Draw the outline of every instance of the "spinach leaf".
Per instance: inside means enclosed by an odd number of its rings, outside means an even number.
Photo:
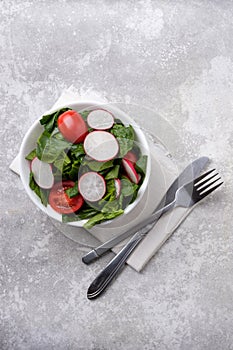
[[[138,189],[138,185],[133,183],[125,177],[124,176],[121,180],[121,192],[124,197],[128,197],[133,195],[137,190]]]
[[[30,172],[29,179],[29,186],[36,194],[40,199],[42,204],[45,206],[47,206],[48,202],[48,198],[49,192],[48,190],[41,189],[37,184],[34,179],[33,174],[33,172]]]
[[[28,160],[33,160],[36,156],[36,149],[33,150],[24,158]]]
[[[133,148],[134,142],[134,131],[132,126],[130,125],[127,127],[123,125],[119,124],[114,124],[114,125],[111,130],[111,132],[116,138],[118,142],[120,147],[119,156],[122,157],[129,151]]]
[[[99,212],[89,206],[84,204],[84,208],[80,210],[76,213],[70,214],[63,214],[62,217],[62,222],[66,223],[68,222],[79,221],[81,220],[90,218],[95,215]]]
[[[80,164],[81,160],[79,159],[77,160],[75,160],[71,163],[70,163],[63,167],[62,175],[63,179],[69,179],[74,181],[78,180],[78,177],[80,173]]]
[[[137,172],[143,174],[144,176],[146,172],[147,162],[147,157],[148,159],[147,155],[142,155],[138,160],[136,163],[136,164],[135,168]]]
[[[46,129],[41,135],[37,141],[37,150],[36,148],[37,157],[41,160],[48,163],[53,163],[57,158],[65,149],[69,149],[71,147],[71,143],[70,143],[64,139],[62,135],[59,133],[51,136],[49,132]]]
[[[63,108],[53,113],[48,115],[44,115],[40,121],[41,125],[44,125],[45,130],[46,130],[50,133],[52,132],[56,125],[58,117],[66,111],[71,110],[70,108]]]
[[[86,154],[85,153],[84,149],[83,144],[79,143],[81,144],[73,144],[70,149],[71,158],[73,158],[77,159],[81,156]]]
[[[106,191],[105,196],[97,203],[101,206],[105,204],[107,200],[108,201],[112,201],[116,199],[116,191],[115,184],[113,179],[106,181]]]
[[[97,161],[84,159],[82,163],[82,166],[88,166],[89,169],[93,171],[99,172],[109,168],[113,167],[113,160],[110,160],[106,162],[99,162]]]
[[[63,172],[63,168],[64,168],[71,164],[71,160],[70,159],[64,151],[62,151],[58,156],[54,162],[53,164],[60,172],[61,173]]]
[[[84,228],[89,229],[93,227],[95,225],[107,220],[110,220],[118,216],[123,214],[124,210],[120,209],[119,210],[112,212],[103,212],[99,213],[92,217],[84,224]]]
[[[118,165],[114,166],[106,175],[105,178],[106,180],[111,179],[118,178],[119,173],[120,165]]]
[[[69,198],[72,198],[78,195],[79,191],[78,190],[78,182],[76,181],[74,186],[70,188],[69,188],[65,191]]]

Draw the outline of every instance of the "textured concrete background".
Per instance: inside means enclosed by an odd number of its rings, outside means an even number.
[[[1,173],[0,314],[0,350],[21,349],[45,350],[56,349],[93,349],[104,350],[113,349],[204,350],[233,350],[233,264],[232,211],[233,81],[233,2],[224,0],[156,1],[82,1],[7,1],[0,1],[0,45]],[[86,299],[87,286],[110,258],[105,257],[91,267],[81,264],[82,249],[57,231],[50,221],[31,203],[23,189],[19,178],[8,170],[9,164],[18,151],[23,136],[33,121],[53,104],[63,89],[73,84],[84,90],[92,88],[115,101],[136,103],[140,102],[165,116],[178,130],[187,150],[187,158],[205,154],[211,157],[224,178],[224,188],[195,209],[185,222],[152,260],[140,275],[128,267],[101,298],[91,302]]]

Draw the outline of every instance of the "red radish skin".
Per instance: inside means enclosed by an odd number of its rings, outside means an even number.
[[[116,198],[119,198],[121,190],[121,183],[120,179],[114,179],[114,183],[116,191]]]
[[[108,132],[104,131],[93,131],[87,135],[84,141],[84,149],[87,155],[88,156],[97,161],[101,162],[105,162],[114,159],[118,153],[119,149],[119,145],[117,140],[116,140],[115,136]]]
[[[32,171],[35,182],[39,185],[38,186],[44,189],[50,189],[54,184],[54,178],[51,164],[50,164],[43,162],[36,157],[31,161],[30,168],[31,172]],[[42,179],[42,174],[45,177],[43,178]]]
[[[135,167],[135,165],[137,161],[137,157],[135,153],[131,151],[128,151],[126,155],[125,154],[124,159],[131,161],[131,162]]]
[[[102,109],[97,109],[90,112],[87,118],[87,122],[90,127],[96,130],[105,130],[109,129],[113,126],[114,122],[114,118],[112,114],[106,110]]]
[[[103,198],[104,195],[106,191],[106,184],[104,179],[102,175],[101,175],[96,172],[91,172],[93,171],[83,174],[80,178],[78,184],[79,192],[86,201],[91,202],[95,202]]]
[[[139,175],[136,171],[131,161],[127,160],[128,159],[123,159],[122,162],[124,168],[128,177],[129,177],[130,181],[131,181],[136,184],[138,184],[139,180],[140,180]]]

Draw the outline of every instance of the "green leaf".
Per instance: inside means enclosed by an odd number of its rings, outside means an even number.
[[[83,112],[79,112],[79,113],[82,117],[84,121],[87,121],[87,118],[89,114],[91,111],[81,111]]]
[[[36,148],[37,157],[41,160],[48,163],[53,163],[63,151],[70,148],[72,144],[65,140],[61,134],[55,134],[51,136],[49,132],[46,129],[41,135],[37,141],[37,150]]]
[[[54,162],[53,164],[60,172],[61,173],[63,172],[63,168],[66,167],[71,164],[71,160],[70,159],[64,151],[62,151],[58,156]]]
[[[140,157],[136,163],[135,170],[136,168],[136,171],[140,173],[145,175],[146,171],[147,163],[147,159],[148,159],[147,155],[144,155]]]
[[[98,203],[98,204],[100,207],[104,205],[106,202],[107,201],[112,201],[116,199],[116,191],[115,184],[113,179],[106,181],[106,191],[105,195]]]
[[[48,198],[49,192],[48,190],[41,189],[37,184],[34,179],[33,174],[33,172],[30,172],[29,179],[29,186],[36,194],[40,199],[42,204],[45,206],[47,206],[48,202]]]
[[[128,179],[125,177],[124,176],[121,180],[121,192],[124,197],[128,197],[133,195],[137,190],[138,189],[138,185],[133,183]]]
[[[28,160],[33,160],[36,156],[36,149],[33,150],[24,158]]]
[[[99,212],[94,209],[95,208],[88,207],[90,206],[84,204],[84,209],[79,210],[77,213],[67,214],[63,214],[62,217],[62,222],[66,223],[69,222],[78,221],[90,218],[97,214]]]
[[[45,130],[46,130],[50,133],[52,132],[55,127],[56,126],[58,117],[65,112],[72,109],[68,108],[63,108],[53,113],[48,115],[44,115],[40,121],[41,125],[44,125]]]
[[[71,163],[70,163],[63,167],[63,171],[62,174],[63,178],[72,180],[77,181],[80,173],[80,164],[81,160],[79,159],[77,160],[76,160]]]
[[[99,172],[109,168],[113,167],[113,160],[112,160],[105,162],[92,161],[86,159],[82,161],[82,166],[88,166],[89,169],[93,171]]]
[[[70,153],[71,153],[71,157],[77,159],[81,156],[85,155],[85,153],[84,149],[83,144],[79,143],[81,144],[75,144],[71,146]]]
[[[114,166],[106,175],[105,178],[106,180],[111,179],[118,178],[120,167],[120,165],[118,165]]]
[[[72,198],[78,195],[79,191],[78,190],[78,182],[76,181],[74,186],[70,188],[69,188],[65,191],[69,198]]]
[[[130,125],[127,127],[121,124],[114,124],[113,128],[112,126],[111,132],[116,138],[118,142],[120,147],[119,156],[122,157],[129,151],[133,148],[134,142],[134,131],[132,126]]]
[[[87,223],[84,224],[84,228],[89,229],[93,227],[95,225],[100,223],[104,221],[113,219],[118,216],[123,214],[124,210],[120,209],[118,211],[112,212],[108,212],[104,213],[102,212],[97,214],[88,220]]]

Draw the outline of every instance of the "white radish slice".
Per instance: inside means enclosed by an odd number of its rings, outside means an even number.
[[[44,189],[48,189],[52,187],[54,183],[54,178],[51,165],[40,160],[36,157],[32,160],[31,165],[31,170],[33,174],[34,179],[38,186]]]
[[[120,179],[114,179],[114,183],[116,191],[116,198],[118,198],[120,194],[121,188],[121,183]]]
[[[104,131],[93,131],[87,135],[84,141],[84,148],[87,155],[93,159],[97,161],[103,162],[106,161],[113,159],[117,154],[119,150],[119,145],[115,137],[111,133]]]
[[[138,184],[138,183],[140,179],[139,174],[138,175],[131,161],[127,160],[128,159],[124,159],[123,158],[122,163],[127,175],[132,182],[136,184]]]
[[[90,127],[97,130],[104,130],[109,129],[113,126],[114,122],[114,118],[112,114],[105,110],[101,109],[97,109],[90,112],[87,118],[87,122]]]
[[[83,198],[88,201],[93,202],[100,200],[104,195],[106,191],[106,186],[104,178],[99,174],[96,172],[87,172],[81,176],[78,183],[79,191]]]

